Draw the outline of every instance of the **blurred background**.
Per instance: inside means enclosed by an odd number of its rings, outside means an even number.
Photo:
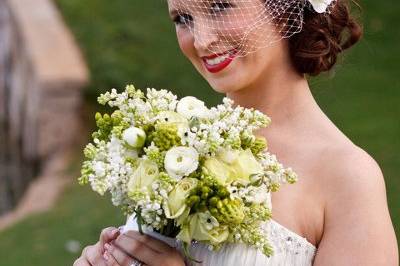
[[[118,209],[112,206],[108,197],[100,197],[88,187],[80,187],[77,183],[84,144],[89,141],[90,131],[94,129],[94,113],[103,110],[95,101],[98,95],[112,88],[123,89],[128,82],[141,89],[149,87],[171,89],[180,96],[192,95],[204,100],[209,106],[219,103],[223,95],[216,94],[182,55],[177,44],[174,26],[168,16],[166,0],[133,1],[79,0],[2,0],[0,4],[0,265],[71,265],[80,254],[82,247],[97,241],[101,228],[123,224],[125,220]],[[313,93],[321,107],[333,121],[352,141],[372,155],[380,165],[384,173],[391,216],[399,240],[400,232],[400,155],[400,18],[400,3],[396,0],[377,1],[363,0],[361,14],[356,13],[366,30],[363,40],[342,57],[333,72],[309,80]]]

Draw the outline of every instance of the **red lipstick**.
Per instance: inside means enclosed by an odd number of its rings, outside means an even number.
[[[208,56],[201,57],[204,65],[207,70],[212,73],[216,73],[224,69],[232,62],[235,57],[236,53],[236,49],[232,50],[217,54],[215,54]],[[222,61],[218,63],[212,63],[209,61],[222,56],[226,56],[226,58]]]

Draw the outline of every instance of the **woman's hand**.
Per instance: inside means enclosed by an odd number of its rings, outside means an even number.
[[[136,231],[129,231],[118,236],[117,239],[108,244],[107,242],[105,245],[105,250],[104,256],[107,266],[126,266],[135,265],[134,262],[139,260],[143,265],[156,266],[184,266],[185,264],[181,254],[176,250],[163,242],[151,237],[147,235],[143,235]]]
[[[85,247],[82,252],[82,255],[74,262],[73,266],[107,266],[106,261],[103,256],[104,252],[104,244],[109,243],[117,238],[119,234],[119,230],[114,227],[109,227],[102,230],[99,241],[95,244],[90,246]]]

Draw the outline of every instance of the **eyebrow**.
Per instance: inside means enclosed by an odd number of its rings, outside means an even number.
[[[180,12],[175,8],[173,8],[169,10],[169,13],[171,17],[172,17],[178,14]],[[199,1],[206,5],[212,3],[214,3],[218,0],[196,0]]]

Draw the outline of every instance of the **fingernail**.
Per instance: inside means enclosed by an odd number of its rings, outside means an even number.
[[[103,254],[103,258],[108,261],[109,260],[109,256],[107,252],[106,252],[104,253]]]
[[[110,245],[107,243],[106,242],[104,246],[105,248],[105,249],[109,250],[111,246],[112,245]]]
[[[114,235],[118,233],[120,231],[117,229],[115,229],[111,231],[111,234]]]

